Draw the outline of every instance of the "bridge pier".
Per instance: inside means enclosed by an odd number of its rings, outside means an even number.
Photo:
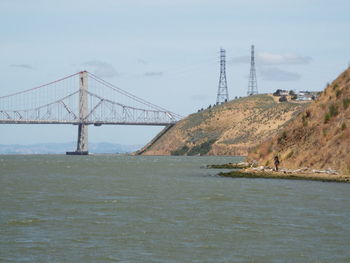
[[[76,151],[72,152],[66,152],[67,155],[88,155],[88,125],[84,124],[88,115],[88,95],[87,91],[88,89],[88,85],[87,78],[88,80],[87,71],[83,71],[79,73],[79,118],[80,122],[78,125],[78,134],[77,147]]]
[[[78,136],[77,147],[76,152],[75,150],[76,155],[88,155],[88,126],[83,124],[79,124],[78,127]]]

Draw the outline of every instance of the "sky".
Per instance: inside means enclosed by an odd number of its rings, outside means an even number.
[[[349,16],[350,4],[349,0],[168,0],[0,0],[0,96],[32,88],[80,71],[86,70],[125,90],[157,105],[184,116],[215,103],[220,72],[219,57],[220,48],[226,49],[226,69],[229,97],[246,96],[250,66],[250,47],[255,44],[257,81],[259,93],[271,93],[277,89],[296,90],[321,90],[349,66],[350,58],[350,20]],[[77,136],[77,126],[69,125],[0,125],[0,144],[26,144],[75,141]],[[125,144],[145,144],[160,131],[162,127],[128,126],[102,126],[89,128],[89,140],[93,142],[107,142]]]

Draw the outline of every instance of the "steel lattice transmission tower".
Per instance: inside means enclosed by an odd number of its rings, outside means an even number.
[[[249,79],[248,86],[248,90],[247,94],[248,96],[258,94],[257,81],[256,77],[255,62],[254,49],[254,45],[252,45],[251,48],[251,63]]]
[[[225,49],[220,48],[220,73],[219,84],[218,88],[216,104],[220,104],[228,101],[229,100],[227,84],[226,73],[226,53]]]

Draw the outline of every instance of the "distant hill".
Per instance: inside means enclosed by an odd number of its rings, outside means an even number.
[[[289,168],[297,168],[306,167],[318,169],[327,168],[337,169],[346,174],[350,174],[350,68],[345,71],[324,90],[318,99],[305,109],[302,113],[275,136],[262,144],[255,149],[249,154],[248,159],[253,160],[258,160],[261,165],[273,165],[273,156],[278,155],[282,161],[281,166]]]
[[[307,106],[307,103],[287,102],[279,103],[277,99],[271,95],[263,94],[238,99],[192,114],[185,118],[156,138],[153,142],[140,152],[145,155],[233,155],[246,156],[249,150],[268,138],[274,135]]]
[[[68,151],[73,151],[76,147],[76,142],[70,142],[68,143],[47,143],[27,145],[0,145],[0,154],[64,154]],[[103,142],[101,143],[89,143],[89,152],[92,153],[129,153],[135,151],[143,146],[137,145],[124,145],[108,143]]]

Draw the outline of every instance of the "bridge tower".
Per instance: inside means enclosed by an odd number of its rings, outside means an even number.
[[[254,47],[254,45],[252,45],[251,48],[251,63],[249,79],[248,84],[248,89],[247,94],[248,96],[258,94],[257,81],[256,77],[255,64]]]
[[[79,73],[79,115],[78,134],[77,147],[76,151],[72,152],[68,152],[65,154],[70,155],[88,155],[88,126],[89,125],[85,124],[87,115],[88,115],[88,80],[87,71],[83,71]]]
[[[229,100],[228,93],[227,83],[226,74],[226,53],[225,49],[220,48],[220,74],[218,90],[217,94],[217,98],[216,103],[217,105],[228,101]]]

